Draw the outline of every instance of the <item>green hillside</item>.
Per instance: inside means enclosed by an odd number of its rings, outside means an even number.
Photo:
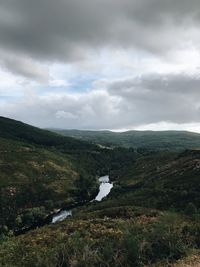
[[[109,197],[100,203],[93,203],[73,210],[73,217],[55,225],[47,226],[20,236],[8,238],[0,246],[0,263],[4,266],[33,266],[86,266],[92,267],[97,266],[153,266],[157,267],[170,266],[197,266],[200,258],[200,247],[199,236],[200,232],[199,213],[200,208],[199,189],[200,170],[199,166],[200,158],[200,152],[197,150],[181,153],[162,152],[138,158],[131,168],[121,173],[114,181],[114,187]]]
[[[6,118],[4,117],[0,117],[0,137],[19,141],[27,142],[27,143],[41,146],[50,147],[63,148],[61,149],[71,150],[76,149],[74,150],[83,149],[89,149],[94,146],[89,143],[85,142],[80,142],[80,141],[70,137],[65,137],[55,133],[35,127],[29,125],[22,122],[11,119]]]
[[[200,210],[200,150],[190,150],[180,153],[169,152],[167,153],[162,152],[138,158],[132,166],[127,170],[122,171],[115,180],[115,186],[108,200],[101,203],[97,208],[117,207],[127,205],[136,206],[140,206],[148,208],[153,208],[161,210],[175,210],[178,212],[184,212],[189,203],[193,203],[197,210]]]
[[[59,133],[63,135],[73,137],[82,140],[89,141],[94,143],[103,145],[108,146],[118,146],[138,148],[143,148],[155,150],[182,150],[187,149],[200,148],[200,134],[184,131],[131,131],[116,133],[118,132],[104,131],[90,131],[68,130],[61,130],[57,129],[52,131]]]
[[[63,137],[53,133],[30,126],[21,122],[1,117],[0,120],[0,200],[0,232],[4,232],[4,229],[12,229],[16,230],[25,227],[27,227],[41,219],[43,219],[54,210],[75,202],[80,199],[80,193],[83,189],[88,198],[97,190],[97,184],[95,175],[95,171],[91,174],[88,162],[89,159],[82,160],[89,151],[92,154],[96,152],[96,146],[68,137]],[[77,184],[80,179],[80,175],[83,179],[82,188],[77,188]],[[93,168],[97,168],[94,161]]]

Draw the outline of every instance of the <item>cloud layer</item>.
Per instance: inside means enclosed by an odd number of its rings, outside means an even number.
[[[154,125],[162,123],[187,124],[193,123],[200,124],[200,80],[199,76],[200,44],[200,0],[170,0],[166,1],[156,0],[61,0],[14,0],[0,1],[0,61],[2,82],[0,82],[0,111],[2,115],[13,117],[43,127],[51,127],[105,129],[135,128],[151,124]]]
[[[162,122],[176,123],[178,124],[199,123],[200,113],[200,92],[199,88],[200,82],[200,78],[182,75],[172,75],[164,76],[153,74],[155,75],[146,76],[139,78],[125,80],[107,81],[93,85],[93,89],[83,93],[55,93],[42,96],[29,92],[23,100],[18,101],[11,103],[5,103],[1,106],[0,113],[13,117],[17,113],[20,119],[45,127],[73,128],[96,129],[103,129],[136,128],[142,125],[154,124]]]

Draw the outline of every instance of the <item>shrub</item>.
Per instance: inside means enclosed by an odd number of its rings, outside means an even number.
[[[168,213],[163,216],[160,221],[156,223],[152,230],[149,234],[147,241],[150,243],[149,250],[146,251],[147,255],[146,256],[154,262],[161,259],[167,259],[168,261],[172,261],[180,259],[182,256],[186,255],[186,252],[188,248],[187,244],[184,241],[184,237],[182,234],[182,228],[180,224],[179,219],[177,215],[172,213]]]
[[[125,253],[127,258],[127,262],[132,266],[139,266],[139,258],[140,254],[139,247],[139,243],[136,237],[135,237],[131,234],[130,234],[126,236],[124,240]]]
[[[124,241],[123,245],[125,250],[125,254],[127,263],[131,266],[140,266],[140,262],[141,254],[140,246],[142,234],[142,229],[139,227],[135,225],[131,225],[128,230],[125,234],[124,237]]]
[[[195,205],[191,202],[189,203],[188,203],[185,209],[185,214],[188,216],[192,216],[196,214],[197,213],[197,209]]]

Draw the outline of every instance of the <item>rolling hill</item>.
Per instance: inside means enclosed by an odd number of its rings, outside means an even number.
[[[200,148],[200,134],[184,131],[132,131],[122,132],[100,131],[88,131],[72,130],[50,129],[53,131],[62,135],[76,138],[80,140],[88,141],[106,146],[122,146],[128,148],[128,147],[137,148],[145,148],[153,150],[182,150],[187,149]]]

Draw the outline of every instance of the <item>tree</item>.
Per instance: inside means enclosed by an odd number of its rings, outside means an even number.
[[[75,184],[77,188],[77,196],[78,200],[82,201],[87,200],[90,198],[91,194],[93,191],[95,187],[95,178],[90,176],[84,177],[86,176],[80,175],[79,175],[78,179],[77,179]]]

